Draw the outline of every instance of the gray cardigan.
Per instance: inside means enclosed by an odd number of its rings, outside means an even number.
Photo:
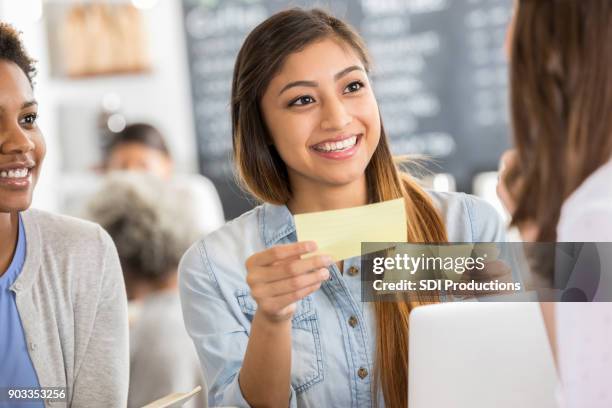
[[[20,275],[11,288],[15,293],[17,306],[22,322],[29,353],[39,380],[41,387],[67,387],[67,402],[46,403],[46,407],[125,407],[127,400],[129,368],[127,302],[122,274],[115,246],[107,233],[95,224],[31,209],[22,213],[27,243],[26,260]]]

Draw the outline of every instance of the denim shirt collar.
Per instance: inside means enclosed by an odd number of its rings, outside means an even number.
[[[291,239],[290,235],[295,234],[295,225],[293,217],[286,205],[276,205],[265,202],[259,216],[260,217],[259,222],[261,235],[266,247],[270,247],[278,243],[285,238],[289,237],[289,241]]]

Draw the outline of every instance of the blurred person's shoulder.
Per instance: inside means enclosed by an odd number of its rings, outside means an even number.
[[[583,211],[591,207],[604,207],[612,212],[612,159],[590,175],[567,199],[564,204],[562,209],[565,214],[563,215]]]
[[[206,206],[216,205],[216,201],[218,200],[218,193],[212,181],[204,176],[197,174],[182,174],[173,176],[170,184],[175,191],[177,193],[190,200],[195,200],[199,204],[203,204]]]
[[[199,174],[177,174],[172,179],[171,184],[179,197],[186,211],[193,213],[193,220],[203,233],[208,233],[217,229],[225,223],[224,212],[218,192],[213,182],[204,176]]]
[[[568,198],[563,205],[557,230],[559,241],[577,241],[581,242],[600,241],[612,241],[612,159],[609,162],[599,168],[584,181]]]
[[[193,343],[185,329],[178,292],[168,291],[151,294],[145,298],[142,305],[142,312],[139,317],[130,328],[130,344],[131,360],[130,385],[128,407],[141,407],[153,399],[180,390],[189,390],[200,385],[206,390],[205,382],[201,371],[198,357]]]
[[[505,241],[505,224],[501,216],[494,206],[485,200],[476,196],[460,192],[442,192],[426,190],[440,214],[447,228],[448,238],[449,242],[501,242]]]

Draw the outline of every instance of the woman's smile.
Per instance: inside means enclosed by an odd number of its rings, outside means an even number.
[[[326,140],[311,146],[311,150],[321,157],[334,160],[344,160],[354,156],[360,146],[360,142],[364,134],[360,133],[359,134],[347,135],[340,135],[333,139]]]
[[[0,186],[6,188],[14,190],[26,190],[31,187],[32,179],[32,170],[34,167],[34,162],[30,161],[25,162],[21,162],[9,163],[5,165],[0,165]]]

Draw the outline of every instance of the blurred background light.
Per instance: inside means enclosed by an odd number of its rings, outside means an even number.
[[[116,133],[120,132],[125,129],[126,125],[126,120],[124,116],[120,114],[116,113],[117,114],[113,114],[108,118],[107,122],[107,126],[110,131],[114,133]]]
[[[158,0],[132,0],[132,4],[137,8],[142,9],[150,9],[154,7],[158,2]]]
[[[8,21],[17,26],[26,25],[40,21],[43,15],[43,0],[21,0],[17,1],[13,0],[2,0],[0,3],[2,11],[2,17],[4,21]]]
[[[102,100],[102,106],[105,111],[110,112],[114,112],[118,111],[121,107],[121,100],[120,96],[116,93],[109,93],[105,95],[104,96]]]

